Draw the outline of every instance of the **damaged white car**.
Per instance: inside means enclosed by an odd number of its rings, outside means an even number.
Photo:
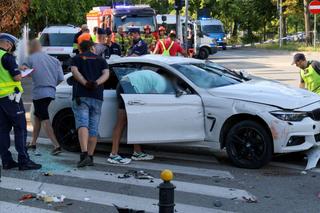
[[[237,166],[247,168],[259,168],[267,164],[275,153],[285,153],[309,150],[320,143],[320,100],[319,96],[305,90],[289,87],[277,82],[242,74],[228,69],[211,62],[177,57],[166,57],[150,55],[139,57],[118,58],[109,60],[111,78],[105,83],[104,100],[99,128],[100,141],[111,141],[112,132],[116,119],[117,101],[115,89],[119,81],[124,75],[141,70],[151,70],[164,76],[168,81],[168,89],[162,94],[137,94],[127,93],[123,94],[128,120],[126,143],[131,144],[155,144],[183,142],[181,146],[187,143],[195,146],[202,145],[209,147],[216,147],[225,148],[230,159]],[[74,117],[71,108],[72,97],[71,74],[67,74],[65,82],[58,86],[56,98],[50,106],[50,115],[56,135],[63,148],[72,151],[79,147],[74,122]]]

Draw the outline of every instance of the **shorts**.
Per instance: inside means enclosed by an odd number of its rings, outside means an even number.
[[[80,100],[80,104],[78,105],[76,100],[73,100],[72,107],[74,113],[76,126],[76,129],[83,127],[87,128],[89,131],[89,136],[92,137],[97,137],[98,135],[98,129],[100,120],[102,104],[103,102],[100,100],[92,98],[85,97],[81,97]]]
[[[121,109],[125,109],[125,104],[123,98],[122,99],[121,94],[134,94],[135,92],[134,88],[131,83],[128,80],[124,79],[126,80],[121,80],[118,84],[116,88],[116,91],[118,103],[118,108]],[[126,91],[125,93],[123,87],[125,87]]]
[[[49,115],[48,108],[52,100],[54,100],[53,98],[49,97],[48,98],[44,98],[36,100],[33,100],[34,110],[34,115],[39,119],[42,121],[47,120],[49,119]]]

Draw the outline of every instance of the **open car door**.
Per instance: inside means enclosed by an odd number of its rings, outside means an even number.
[[[203,107],[201,99],[198,95],[194,94],[183,95],[177,98],[174,90],[168,90],[160,94],[135,94],[131,89],[127,89],[125,84],[123,86],[124,93],[122,97],[124,101],[127,115],[127,140],[128,144],[164,143],[175,142],[190,142],[203,141],[205,137],[204,124],[204,116]],[[140,72],[138,70],[131,70],[134,68],[123,68],[132,71]],[[121,79],[121,75],[118,68],[117,76]]]

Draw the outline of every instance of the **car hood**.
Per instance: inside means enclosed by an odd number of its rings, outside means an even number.
[[[284,109],[297,109],[315,102],[320,101],[320,96],[314,93],[309,92],[309,91],[285,85],[275,81],[266,80],[262,79],[253,79],[246,82],[228,86],[210,89],[209,88],[209,93],[215,96],[234,99],[264,104]]]

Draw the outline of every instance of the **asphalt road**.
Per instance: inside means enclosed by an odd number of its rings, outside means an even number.
[[[158,189],[156,187],[160,182],[159,177],[160,171],[165,168],[171,169],[175,173],[175,177],[172,183],[176,185],[175,199],[177,212],[187,213],[226,212],[307,212],[313,213],[320,212],[320,184],[318,179],[320,175],[319,168],[304,173],[303,169],[306,164],[302,154],[296,154],[276,156],[268,166],[258,170],[241,169],[233,167],[223,152],[218,152],[210,150],[203,151],[186,149],[182,148],[177,152],[167,148],[160,150],[153,147],[147,147],[157,157],[151,162],[137,162],[124,166],[114,166],[106,163],[106,154],[110,150],[110,146],[104,146],[107,152],[100,151],[95,159],[96,166],[84,169],[75,169],[75,165],[78,160],[78,154],[65,152],[56,158],[49,155],[51,147],[46,139],[41,139],[38,152],[42,154],[40,157],[31,152],[32,159],[43,164],[43,170],[34,172],[3,171],[0,186],[0,212],[50,212],[54,211],[63,212],[118,212],[113,205],[143,210],[147,212],[157,212]],[[251,73],[259,76],[277,80],[292,85],[298,85],[299,81],[298,68],[291,66],[292,54],[287,52],[264,51],[252,49],[239,49],[222,51],[212,57],[213,61],[234,69],[244,69]],[[67,196],[63,204],[54,203],[48,204],[38,200],[30,200],[19,204],[19,199],[22,195],[30,193],[39,193],[44,190],[48,195]],[[130,170],[147,172],[155,178],[153,182],[149,180],[139,180],[132,177],[122,179],[123,174]],[[28,85],[24,99],[27,107],[30,102],[28,94]],[[126,155],[130,155],[131,148],[127,147],[120,150]],[[318,54],[306,55],[311,59],[316,59]],[[53,176],[43,176],[44,172],[52,172]]]

